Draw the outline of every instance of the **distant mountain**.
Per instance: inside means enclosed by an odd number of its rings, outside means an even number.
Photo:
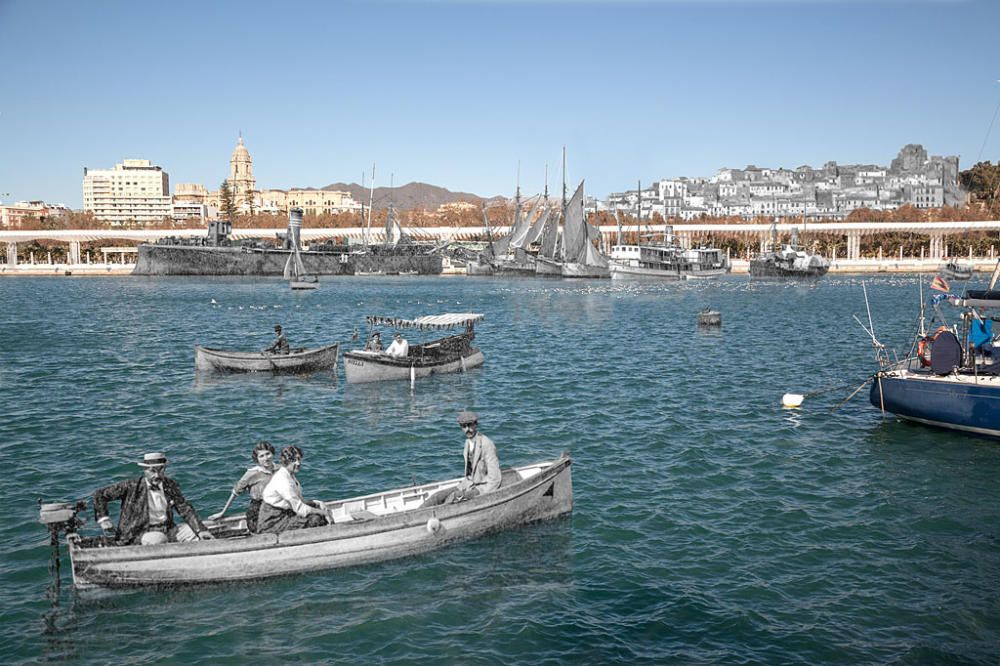
[[[443,204],[461,201],[481,205],[483,198],[473,194],[461,192],[452,192],[444,188],[423,183],[413,182],[395,188],[379,187],[374,188],[374,208],[379,209],[386,208],[390,202],[399,210],[421,209],[433,211]],[[334,183],[320,189],[332,191],[345,191],[350,193],[353,199],[368,205],[371,194],[370,189],[357,184]]]

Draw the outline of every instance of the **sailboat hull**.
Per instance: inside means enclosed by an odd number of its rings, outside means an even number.
[[[536,257],[535,270],[536,275],[541,276],[562,277],[562,267],[561,262],[541,257]]]
[[[562,265],[562,269],[561,273],[563,277],[580,278],[610,278],[610,270],[608,267],[598,266],[574,262],[567,262]]]
[[[478,261],[470,261],[466,267],[466,274],[472,276],[489,276],[494,275],[494,268],[492,264],[484,262],[482,262]]]

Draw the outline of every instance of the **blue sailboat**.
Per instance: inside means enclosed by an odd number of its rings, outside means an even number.
[[[1000,290],[995,289],[1000,267],[999,262],[987,290],[966,290],[962,296],[935,294],[931,300],[938,313],[942,304],[948,303],[958,309],[958,322],[950,326],[941,326],[932,333],[921,330],[905,359],[891,362],[883,347],[875,340],[880,367],[873,377],[869,398],[873,406],[898,417],[932,426],[993,438],[1000,438],[1000,339],[995,344],[992,328],[994,319],[1000,319]]]

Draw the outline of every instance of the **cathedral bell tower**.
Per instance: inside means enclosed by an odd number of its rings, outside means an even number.
[[[252,168],[252,160],[241,136],[240,135],[238,143],[232,154],[230,161],[230,174],[227,179],[234,196],[238,200],[243,199],[247,192],[256,191],[256,184]]]

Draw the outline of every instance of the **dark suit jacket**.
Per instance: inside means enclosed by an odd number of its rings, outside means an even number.
[[[116,543],[123,545],[137,543],[149,524],[148,507],[148,489],[143,475],[136,479],[130,479],[99,489],[95,492],[93,500],[96,520],[108,515],[108,501],[121,500],[121,511],[115,537]],[[172,479],[164,476],[163,483],[164,493],[168,501],[167,516],[168,529],[174,527],[173,510],[176,509],[190,527],[197,533],[206,529],[193,508],[183,495],[178,484]]]

